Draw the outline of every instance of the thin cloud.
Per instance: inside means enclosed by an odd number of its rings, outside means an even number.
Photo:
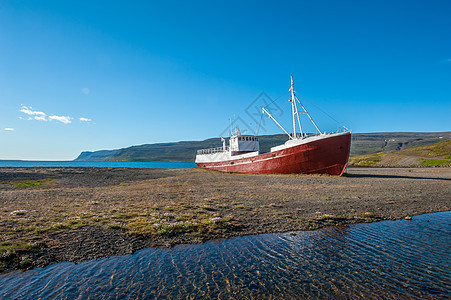
[[[63,123],[66,124],[72,123],[72,118],[68,116],[62,116],[52,115],[48,117],[51,120],[55,120]]]
[[[21,116],[17,117],[22,120],[31,120],[34,118],[29,117],[25,118]]]
[[[16,129],[12,128],[4,128],[5,131],[13,131]]]
[[[92,121],[92,119],[81,117],[78,119],[83,122],[88,122]]]
[[[43,112],[39,111],[35,111],[31,108],[33,107],[29,107],[22,105],[22,109],[19,111],[31,116],[37,116],[44,117],[47,115]]]
[[[49,120],[45,117],[47,116],[34,116],[34,119],[40,121],[47,121]]]
[[[86,94],[87,96],[90,92],[89,88],[82,88],[82,93]]]
[[[45,113],[41,111],[34,110],[30,105],[30,107],[23,105],[19,111],[29,116],[28,118],[18,117],[21,119],[28,120],[47,121],[57,121],[66,124],[72,123],[73,118],[69,116],[65,116],[51,115],[49,116]]]
[[[439,62],[445,64],[447,63],[451,63],[451,58],[447,59],[445,59]]]

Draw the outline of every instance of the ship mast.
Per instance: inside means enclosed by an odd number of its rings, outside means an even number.
[[[289,91],[291,91],[291,97],[290,101],[292,104],[292,112],[293,132],[293,139],[295,139],[297,138],[296,127],[296,118],[297,118],[300,130],[301,138],[303,137],[303,133],[298,111],[296,101],[297,97],[295,95],[294,90],[294,86],[293,75],[291,75],[291,87]]]
[[[296,114],[296,104],[294,96],[294,90],[293,75],[291,75],[291,89],[290,87],[291,95],[291,100],[290,100],[292,104],[292,113],[293,131],[293,139],[295,139],[297,135],[296,132],[296,122],[295,118]]]
[[[291,97],[289,100],[292,105],[292,116],[293,130],[293,134],[289,134],[274,118],[263,106],[261,111],[266,114],[287,134],[290,139],[298,139],[297,135],[296,120],[297,119],[300,131],[300,139],[304,139],[304,134],[302,128],[299,115],[302,114],[306,114],[316,129],[319,134],[322,134],[320,130],[307,111],[303,105],[295,94],[294,90],[294,86],[293,75],[291,75],[291,86],[289,90],[291,93]],[[303,111],[299,112],[297,106],[297,101],[301,106],[302,110]]]

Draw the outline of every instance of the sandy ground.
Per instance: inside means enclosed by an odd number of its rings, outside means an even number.
[[[149,246],[171,246],[182,243],[200,243],[207,240],[228,238],[242,235],[303,230],[313,230],[321,227],[402,218],[419,214],[451,210],[451,168],[387,169],[349,169],[342,177],[306,175],[254,175],[221,173],[207,170],[193,169],[176,170],[171,169],[61,168],[0,168],[0,272],[16,269],[27,269],[62,261],[78,262],[107,256],[127,254]]]

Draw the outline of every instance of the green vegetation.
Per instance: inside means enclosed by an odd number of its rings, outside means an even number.
[[[381,152],[377,153],[350,157],[348,166],[365,166],[369,167],[374,166],[404,167],[421,166],[446,166],[451,165],[451,140],[446,140],[434,144],[408,149],[409,150],[392,151],[388,153]]]
[[[402,132],[398,133],[394,132],[395,133],[370,133],[352,134],[351,157],[359,155],[363,155],[381,152],[388,153],[392,151],[400,151],[413,148],[425,146],[446,140],[451,138],[451,132],[433,133],[414,133]]]
[[[361,155],[349,158],[349,165],[356,166],[373,166],[380,162],[382,159],[386,154],[387,153],[382,152],[371,154],[365,155]]]
[[[0,242],[0,272],[7,270],[9,266],[13,266],[18,269],[26,270],[32,266],[32,259],[30,256],[30,254],[38,252],[39,248],[36,244],[23,241],[24,240],[17,240],[13,242]]]
[[[141,215],[129,220],[125,226],[120,228],[127,231],[131,234],[142,235],[172,235],[182,233],[191,233],[195,234],[200,233],[210,233],[219,232],[225,229],[235,227],[232,216],[221,216],[218,214],[209,212],[200,214],[184,213],[167,213],[161,214],[153,213],[149,215]],[[109,224],[108,228],[116,228],[117,224]]]
[[[37,248],[37,245],[32,243],[21,241],[23,240],[17,240],[19,241],[11,242],[2,242],[0,245],[0,256],[5,256],[9,254],[10,253],[24,252],[32,250]]]
[[[451,157],[451,140],[445,140],[447,141],[443,141],[429,145],[401,151],[399,151],[399,154],[406,155],[414,156],[431,157],[436,158],[440,157],[441,158],[450,159]]]
[[[46,179],[30,181],[6,181],[0,182],[0,184],[8,184],[13,185],[19,187],[39,187],[47,184],[54,180],[53,178],[48,178]]]
[[[451,160],[443,160],[433,159],[430,159],[426,160],[422,160],[421,164],[423,165],[430,166],[449,165],[451,165]]]

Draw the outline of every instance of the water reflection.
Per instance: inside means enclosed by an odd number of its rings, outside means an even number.
[[[387,221],[370,224],[361,224],[348,227],[335,227],[309,232],[258,235],[196,245],[179,246],[172,249],[144,249],[134,254],[76,264],[64,263],[22,273],[16,272],[0,276],[0,298],[84,298],[88,299],[109,298],[213,298],[217,299],[242,298],[272,299],[327,298],[435,298],[450,298],[451,211],[414,217],[412,221]]]

